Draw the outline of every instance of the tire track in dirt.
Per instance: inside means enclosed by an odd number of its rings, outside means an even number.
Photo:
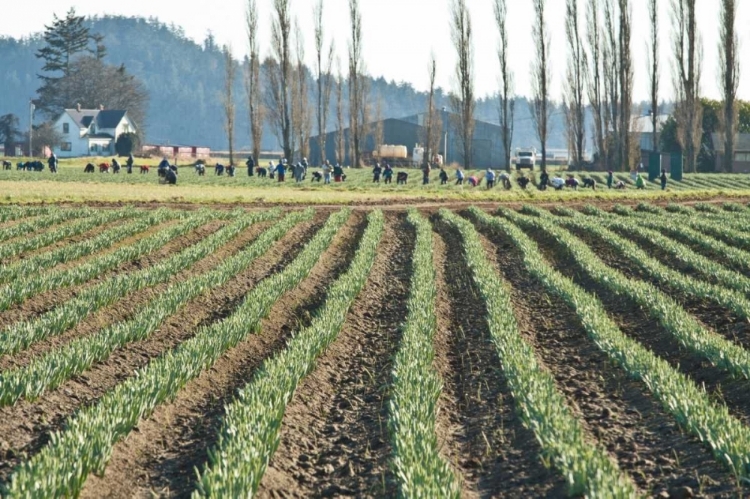
[[[100,283],[115,275],[137,271],[154,265],[164,259],[170,257],[186,248],[195,244],[217,231],[227,222],[216,220],[202,226],[184,235],[174,239],[158,250],[134,261],[126,262],[112,270],[104,273],[84,283],[74,286],[54,290],[38,294],[20,304],[15,305],[9,309],[0,313],[0,329],[16,322],[28,320],[43,314],[75,296],[82,290]]]
[[[497,352],[491,340],[483,299],[474,284],[464,256],[461,236],[436,216],[432,219],[436,231],[434,244],[438,286],[436,353],[435,364],[444,382],[443,392],[439,401],[437,427],[438,439],[443,445],[442,451],[463,481],[463,497],[565,497],[566,485],[562,477],[553,470],[546,468],[539,457],[541,450],[533,433],[523,426],[503,374]]]
[[[50,433],[62,429],[67,418],[81,407],[92,404],[118,383],[167,349],[192,336],[200,325],[211,322],[222,315],[228,315],[239,300],[258,281],[273,272],[284,259],[292,257],[298,253],[317,228],[323,223],[321,218],[312,222],[301,224],[273,246],[270,252],[254,262],[248,270],[222,287],[212,290],[210,294],[199,297],[169,319],[146,340],[130,344],[117,351],[106,361],[96,365],[84,374],[72,379],[33,402],[22,400],[11,407],[0,408],[0,483],[6,480],[13,467],[25,457],[33,455],[48,442]]]
[[[0,358],[0,370],[28,365],[33,358],[60,347],[79,337],[91,335],[102,329],[115,323],[130,319],[140,310],[153,300],[157,300],[160,295],[172,284],[185,281],[193,275],[204,273],[216,267],[222,260],[235,254],[255,240],[261,232],[266,229],[269,223],[259,223],[249,227],[227,244],[217,250],[212,254],[198,261],[191,267],[176,274],[167,282],[129,294],[124,297],[114,304],[103,308],[89,315],[73,327],[62,334],[51,337],[34,344],[29,348],[14,355]]]
[[[406,305],[415,237],[414,230],[406,221],[404,214],[387,213],[385,231],[367,282],[348,313],[344,326],[337,339],[317,361],[315,370],[301,383],[286,411],[281,429],[281,442],[268,467],[258,493],[259,497],[357,496],[362,497],[393,495],[394,487],[388,462],[392,452],[387,425],[387,409],[388,389],[391,379],[391,361],[399,342],[401,325],[407,314]]]
[[[612,293],[588,277],[563,246],[550,236],[542,231],[534,230],[524,230],[528,235],[537,242],[543,255],[556,269],[599,298],[610,316],[624,333],[667,361],[674,367],[690,377],[699,384],[703,381],[695,376],[696,372],[705,372],[711,366],[694,357],[642,309],[626,297]],[[664,454],[658,463],[663,467],[673,468],[675,473],[681,473],[683,469],[716,469],[718,474],[700,474],[699,477],[692,476],[696,490],[718,488],[718,496],[736,497],[738,492],[734,485],[734,481],[723,467],[715,468],[716,460],[708,449],[695,438],[683,431],[670,416],[668,426],[664,426],[659,429],[671,444],[673,451],[668,454]],[[693,361],[686,364],[679,359]],[[682,473],[688,481],[687,473]]]
[[[134,432],[116,446],[112,458],[103,478],[90,477],[82,497],[150,497],[154,494],[172,497],[188,497],[195,485],[195,467],[201,469],[207,459],[207,449],[214,445],[224,416],[224,407],[234,399],[236,391],[247,383],[264,360],[283,347],[290,335],[311,321],[314,313],[324,302],[328,286],[349,267],[366,224],[365,216],[358,214],[351,217],[336,236],[331,246],[323,254],[309,276],[294,290],[284,295],[273,308],[268,318],[262,322],[261,334],[251,336],[224,356],[209,370],[181,390],[174,402],[160,406],[150,418],[142,422]],[[313,234],[310,229],[304,239],[299,239],[293,250],[280,255],[277,250],[258,267],[261,271],[256,282],[281,270],[296,257]],[[320,228],[327,217],[319,214],[314,228]],[[235,306],[243,299],[250,286],[237,301]],[[212,321],[221,317],[211,317]]]
[[[750,380],[736,378],[720,368],[715,367],[707,360],[684,347],[656,321],[650,318],[647,312],[642,310],[633,301],[627,301],[643,315],[643,320],[652,322],[654,327],[662,332],[657,335],[645,335],[638,339],[676,368],[692,378],[698,385],[704,385],[709,393],[718,400],[728,405],[731,413],[750,425],[750,399],[746,396],[750,389]],[[746,348],[750,347],[750,324],[745,320],[739,318],[731,311],[712,302],[687,296],[680,291],[655,281],[637,267],[628,265],[616,250],[603,241],[580,232],[573,232],[583,241],[609,266],[617,269],[629,278],[649,282],[674,299],[689,313],[707,328]]]
[[[566,397],[573,412],[592,436],[616,459],[621,469],[629,474],[640,489],[653,495],[678,490],[682,487],[700,488],[712,497],[731,497],[735,491],[732,478],[714,459],[697,444],[684,438],[676,438],[681,432],[675,421],[648,393],[642,383],[628,377],[627,373],[610,361],[589,337],[574,310],[549,292],[526,271],[521,253],[513,243],[497,233],[481,230],[486,237],[485,245],[495,255],[501,275],[510,286],[514,311],[521,333],[534,347],[537,357],[554,377],[558,388]],[[674,457],[673,448],[691,457],[687,460],[680,458],[681,466],[677,470],[663,456]],[[695,477],[704,477],[700,484]]]

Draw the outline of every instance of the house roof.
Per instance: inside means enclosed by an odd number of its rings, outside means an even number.
[[[109,129],[113,129],[117,127],[125,116],[126,111],[122,110],[103,110],[98,113],[97,118],[97,126],[100,128]]]
[[[735,152],[750,152],[750,134],[741,133],[736,135],[735,140]],[[711,135],[713,144],[715,150],[723,151],[724,143],[724,133],[713,133]]]
[[[89,128],[92,122],[96,121],[96,124],[99,129],[113,129],[118,126],[126,114],[125,110],[110,110],[66,109],[65,111],[78,125],[82,129]]]

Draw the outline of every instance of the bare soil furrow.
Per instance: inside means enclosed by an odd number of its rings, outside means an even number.
[[[495,346],[492,342],[486,318],[486,309],[481,296],[473,281],[463,253],[461,237],[453,228],[433,217],[437,234],[435,238],[435,254],[438,276],[438,332],[436,340],[436,365],[443,379],[444,385],[438,413],[438,437],[444,443],[443,452],[464,480],[464,497],[563,497],[567,486],[561,475],[544,465],[540,458],[541,450],[533,433],[523,426],[504,376]]]
[[[194,487],[195,477],[194,468],[203,466],[207,459],[207,449],[214,445],[224,414],[224,406],[231,402],[237,390],[246,384],[263,361],[283,346],[293,332],[310,322],[314,313],[324,302],[327,288],[348,266],[354,256],[356,245],[364,230],[364,216],[354,215],[336,237],[332,245],[322,256],[310,275],[298,288],[282,297],[262,325],[261,334],[249,338],[224,356],[208,371],[185,387],[172,403],[159,407],[149,419],[141,423],[133,434],[116,446],[112,459],[103,477],[91,477],[84,491],[83,497],[150,497],[154,494],[171,497],[188,497]],[[294,245],[274,250],[255,265],[255,279],[234,302],[233,310],[257,281],[283,269],[301,250],[316,230],[322,226],[326,217],[318,216],[315,222],[293,237]],[[202,322],[218,320],[223,317],[206,316]]]
[[[255,262],[248,270],[225,285],[193,301],[172,317],[146,340],[131,344],[117,351],[106,361],[95,366],[86,373],[67,382],[33,402],[22,400],[12,407],[0,408],[0,451],[9,449],[5,456],[0,452],[0,482],[6,480],[8,474],[21,459],[34,454],[49,441],[49,433],[62,429],[67,418],[81,407],[92,404],[108,391],[135,371],[166,350],[191,337],[199,326],[223,315],[228,315],[241,297],[261,279],[274,272],[285,260],[297,254],[323,221],[318,220],[300,225],[275,245],[269,253]]]
[[[515,246],[498,234],[483,231],[492,244],[490,248],[496,255],[501,274],[510,285],[514,312],[522,334],[535,348],[538,357],[554,377],[559,390],[565,394],[574,412],[588,431],[617,461],[621,469],[630,475],[640,489],[654,495],[687,487],[717,497],[731,497],[734,492],[732,479],[718,463],[697,444],[684,438],[680,441],[681,431],[673,419],[648,393],[642,383],[631,378],[608,358],[587,335],[575,311],[550,293],[525,270],[522,256]],[[669,461],[675,457],[672,451],[690,456],[688,460],[681,459],[679,468]]]
[[[391,450],[387,426],[387,402],[392,356],[398,345],[401,323],[405,319],[411,256],[414,245],[414,233],[403,215],[387,214],[385,231],[368,281],[349,312],[339,338],[318,360],[316,369],[301,383],[284,416],[280,444],[270,463],[259,490],[259,497],[334,497],[348,496],[367,497],[389,495],[394,489],[388,463]]]

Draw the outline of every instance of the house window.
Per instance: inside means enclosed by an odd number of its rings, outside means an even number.
[[[69,123],[63,123],[63,124],[62,128],[63,134],[69,134]]]
[[[123,133],[127,134],[130,133],[130,129],[128,124],[125,124],[123,128]]]
[[[72,143],[70,142],[63,142],[60,147],[61,151],[65,152],[69,152],[72,151]]]
[[[99,150],[98,144],[91,144],[90,149],[91,152],[98,152],[98,148]]]
[[[750,153],[735,153],[735,161],[740,162],[750,162]]]

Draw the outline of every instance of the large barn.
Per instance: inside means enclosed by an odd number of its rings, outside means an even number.
[[[370,130],[375,130],[382,126],[384,144],[407,146],[410,158],[416,145],[425,143],[425,126],[426,112],[398,119],[392,118],[370,124]],[[475,127],[473,145],[473,164],[475,168],[504,167],[504,158],[500,126],[491,123],[475,120]],[[442,133],[438,152],[443,155],[446,164],[456,163],[464,165],[463,151],[461,140],[451,117],[456,116],[444,110],[438,113],[441,119]],[[338,131],[326,134],[326,159],[336,158],[336,145]],[[317,137],[312,137],[310,148],[311,162],[316,165],[321,162],[321,157]],[[344,164],[350,166],[349,127],[343,131],[344,137],[345,153]],[[374,135],[370,134],[366,139],[363,149],[363,153],[372,153],[379,144],[375,143]],[[447,155],[445,150],[446,138],[447,138]]]

